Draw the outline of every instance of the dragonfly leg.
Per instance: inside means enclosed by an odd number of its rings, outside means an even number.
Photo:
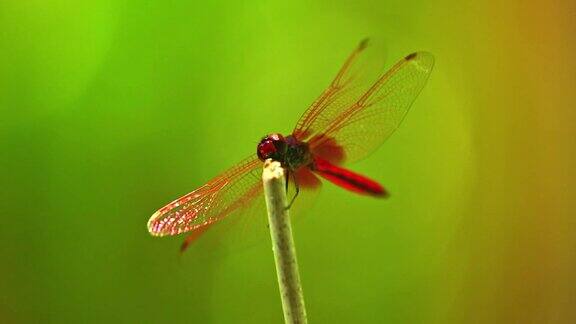
[[[290,202],[286,208],[286,209],[290,209],[290,208],[294,202],[299,193],[300,189],[297,181],[296,178],[295,172],[291,172],[290,174],[295,185],[295,189],[296,191]],[[286,190],[288,187],[288,180],[286,183]]]
[[[288,192],[289,182],[289,180],[291,173],[289,169],[286,169],[286,178],[285,187],[285,191]]]

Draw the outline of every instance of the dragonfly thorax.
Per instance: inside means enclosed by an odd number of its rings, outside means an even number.
[[[278,133],[274,133],[266,136],[261,140],[257,147],[257,154],[259,159],[263,161],[267,159],[272,159],[281,163],[286,167],[292,170],[294,170],[304,165],[308,165],[312,160],[307,143],[298,140],[292,135],[285,137]]]

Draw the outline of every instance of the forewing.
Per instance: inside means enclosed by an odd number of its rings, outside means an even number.
[[[331,146],[338,145],[343,151],[343,158],[348,162],[362,159],[379,147],[398,127],[404,118],[411,105],[424,86],[432,70],[434,63],[434,57],[428,52],[418,52],[409,55],[404,58],[376,80],[374,84],[370,87],[345,109],[341,110],[339,115],[332,119],[330,123],[310,139],[310,147],[314,150],[321,151],[323,146]]]
[[[364,51],[368,44],[368,40],[364,39],[354,50],[347,59],[330,85],[313,103],[300,118],[292,134],[298,139],[305,142],[327,127],[340,113],[348,108],[365,90],[360,84],[362,68],[366,60],[362,60],[364,55]]]
[[[174,201],[160,209],[152,215],[148,223],[148,230],[152,235],[159,236],[174,235],[190,231],[201,234],[206,228],[231,214],[249,208],[262,191],[261,176],[262,162],[255,157],[250,157],[211,180],[203,186]]]

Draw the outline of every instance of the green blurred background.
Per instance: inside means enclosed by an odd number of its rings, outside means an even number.
[[[576,240],[575,207],[576,124],[575,1],[562,0],[545,3],[518,1],[352,1],[230,2],[142,1],[5,1],[0,2],[0,322],[281,323],[282,314],[271,251],[266,240],[257,246],[228,253],[194,250],[178,258],[179,237],[158,239],[149,236],[145,226],[150,214],[167,202],[191,190],[254,151],[258,138],[271,131],[289,132],[305,108],[322,91],[357,42],[368,35],[381,47],[388,66],[413,50],[428,50],[436,55],[435,71],[400,129],[374,156],[351,167],[382,182],[393,195],[386,201],[356,196],[326,183],[314,205],[294,227],[310,323],[471,323],[567,323],[576,321]]]

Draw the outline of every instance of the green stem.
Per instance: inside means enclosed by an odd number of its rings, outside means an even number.
[[[268,213],[269,226],[276,266],[278,280],[284,313],[285,323],[307,323],[306,313],[298,269],[295,247],[292,235],[289,211],[286,207],[287,203],[285,186],[286,182],[284,170],[279,162],[268,160],[264,163],[263,177],[262,175],[265,196]]]

